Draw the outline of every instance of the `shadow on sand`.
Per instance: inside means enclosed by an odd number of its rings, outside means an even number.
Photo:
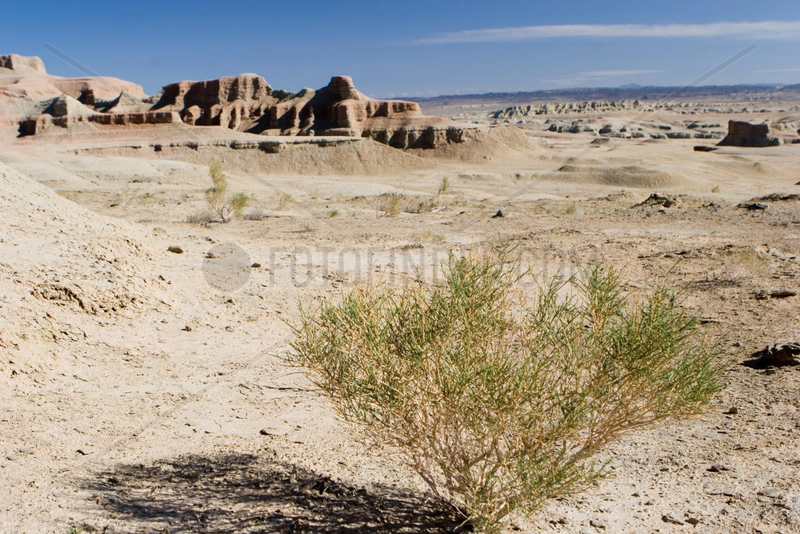
[[[305,532],[328,533],[371,532],[420,532],[437,533],[470,531],[470,526],[460,526],[461,520],[453,510],[420,494],[383,486],[360,489],[337,482],[327,477],[282,461],[246,454],[230,454],[212,458],[194,455],[162,460],[150,465],[135,464],[118,466],[95,474],[93,478],[79,482],[82,487],[93,492],[105,511],[106,518],[122,525],[123,532],[214,533],[252,533]]]

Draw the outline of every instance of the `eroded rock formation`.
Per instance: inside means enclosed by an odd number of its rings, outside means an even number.
[[[759,147],[777,146],[782,143],[779,138],[769,136],[770,128],[769,124],[764,123],[760,124],[753,124],[742,121],[736,121],[730,120],[728,126],[728,134],[717,146]]]
[[[293,93],[273,89],[264,78],[255,74],[245,74],[200,82],[183,81],[167,85],[154,97],[146,96],[140,86],[111,78],[60,78],[47,75],[40,58],[23,58],[19,56],[0,56],[0,92],[0,98],[17,98],[17,120],[20,135],[35,135],[54,127],[69,128],[89,124],[123,127],[127,126],[183,123],[194,126],[218,126],[239,131],[264,135],[282,135],[367,137],[398,148],[434,148],[442,144],[462,142],[466,125],[454,123],[441,118],[424,116],[416,102],[373,99],[358,91],[349,76],[334,76],[328,85],[318,90],[306,89]]]
[[[266,135],[323,135],[327,136],[370,137],[380,142],[401,148],[422,144],[433,146],[438,141],[451,142],[459,136],[455,133],[447,133],[453,127],[440,118],[424,116],[417,103],[411,102],[373,99],[358,91],[349,76],[334,76],[326,87],[316,90],[306,88],[295,94],[273,90],[263,77],[252,74],[201,82],[181,82],[165,86],[153,110],[168,110],[178,113],[185,123],[203,126],[221,126],[236,130]]]

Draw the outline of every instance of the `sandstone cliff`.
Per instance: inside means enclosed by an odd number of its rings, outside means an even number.
[[[184,124],[195,126],[216,126],[248,133],[277,136],[329,136],[366,137],[397,148],[434,148],[446,144],[463,142],[464,132],[475,127],[424,115],[416,102],[373,99],[358,91],[349,76],[334,76],[327,86],[316,90],[304,89],[296,93],[273,89],[264,78],[255,74],[245,74],[204,81],[182,81],[166,85],[158,95],[149,98],[140,86],[112,78],[61,78],[47,75],[41,59],[0,55],[0,111],[6,112],[6,123],[16,124],[20,135],[36,135],[55,128],[73,128],[90,124],[99,126],[134,127],[141,125]]]

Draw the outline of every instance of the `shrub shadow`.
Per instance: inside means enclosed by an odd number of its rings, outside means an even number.
[[[419,493],[383,486],[361,489],[337,482],[328,477],[283,461],[247,454],[228,454],[212,458],[196,454],[161,460],[151,465],[124,464],[96,473],[89,479],[82,480],[78,485],[94,493],[93,497],[105,510],[109,518],[124,524],[124,532],[213,533],[262,533],[305,532],[328,533],[371,532],[418,532],[437,533],[470,531],[471,527],[461,525],[461,518],[454,510]]]

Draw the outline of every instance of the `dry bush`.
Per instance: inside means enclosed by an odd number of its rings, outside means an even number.
[[[397,217],[403,209],[407,201],[406,195],[400,193],[395,192],[391,193],[386,193],[379,196],[379,203],[376,210],[383,212],[385,216],[392,217]]]
[[[213,220],[213,214],[206,209],[202,209],[190,214],[186,218],[187,223],[204,225],[205,226],[209,225]]]
[[[252,221],[259,221],[269,217],[269,213],[263,210],[259,209],[253,209],[243,215],[244,219]]]
[[[294,326],[293,361],[303,366],[345,419],[361,424],[372,437],[397,449],[405,462],[419,474],[439,498],[455,506],[479,530],[494,531],[509,513],[535,511],[547,498],[572,493],[597,480],[605,471],[590,460],[593,454],[625,433],[669,417],[695,415],[721,388],[721,345],[706,338],[698,328],[697,321],[681,309],[674,293],[659,285],[639,301],[629,297],[616,271],[599,267],[587,272],[585,282],[555,280],[540,289],[531,306],[521,305],[518,278],[502,253],[496,258],[449,258],[442,284],[420,284],[396,291],[384,286],[359,288],[339,300],[323,299],[319,304],[302,309],[300,322]],[[558,296],[572,287],[571,297]]]
[[[729,279],[735,282],[755,277],[766,277],[770,275],[771,269],[771,263],[768,255],[760,252],[751,247],[746,247],[738,249],[733,249],[723,256],[723,270]]]

